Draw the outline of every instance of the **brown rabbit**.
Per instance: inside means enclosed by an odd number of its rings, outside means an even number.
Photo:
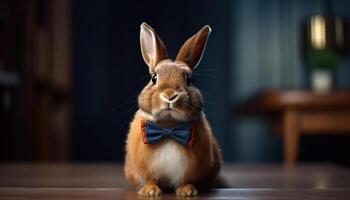
[[[197,33],[186,41],[179,51],[175,61],[168,59],[167,51],[163,42],[152,28],[147,23],[142,23],[140,33],[141,52],[144,60],[149,68],[151,79],[139,95],[138,100],[139,109],[132,120],[126,143],[125,176],[135,185],[140,187],[139,194],[145,196],[157,196],[161,194],[161,189],[170,188],[175,188],[178,196],[195,196],[199,193],[195,187],[209,187],[215,180],[220,170],[222,163],[222,157],[220,149],[202,109],[203,101],[200,91],[192,85],[191,80],[192,73],[200,61],[204,51],[208,37],[211,31],[209,25],[205,26]]]

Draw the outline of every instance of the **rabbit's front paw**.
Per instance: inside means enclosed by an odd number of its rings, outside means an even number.
[[[193,196],[197,196],[198,194],[198,192],[196,188],[191,184],[187,184],[182,186],[181,186],[176,189],[176,195],[181,196],[186,196],[188,197]]]
[[[161,194],[161,190],[160,189],[157,185],[152,183],[147,183],[149,184],[145,184],[138,192],[139,195],[147,197],[152,197],[159,196]]]

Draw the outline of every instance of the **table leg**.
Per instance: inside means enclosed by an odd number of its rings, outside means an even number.
[[[293,110],[288,110],[284,113],[283,126],[283,139],[284,145],[283,143],[284,149],[284,165],[287,166],[294,166],[297,160],[298,155],[299,143],[299,136],[300,132],[298,120],[298,115],[297,111]]]

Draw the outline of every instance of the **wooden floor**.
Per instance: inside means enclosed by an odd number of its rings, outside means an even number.
[[[2,163],[0,166],[0,199],[14,200],[31,199],[48,199],[52,200],[61,199],[114,199],[139,199],[136,190],[130,187],[123,177],[122,165],[112,164],[58,164]],[[227,188],[220,188],[214,189],[206,194],[201,194],[197,199],[322,199],[350,199],[350,170],[332,165],[302,165],[295,168],[286,169],[278,165],[228,165],[223,168],[222,175],[227,183]],[[162,194],[161,199],[176,199],[176,196],[172,193]]]

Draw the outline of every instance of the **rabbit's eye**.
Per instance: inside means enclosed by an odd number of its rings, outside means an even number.
[[[155,74],[151,77],[153,78],[151,79],[153,84],[155,84],[157,80],[157,74]]]
[[[192,84],[192,77],[188,75],[186,75],[186,83],[188,86]]]

